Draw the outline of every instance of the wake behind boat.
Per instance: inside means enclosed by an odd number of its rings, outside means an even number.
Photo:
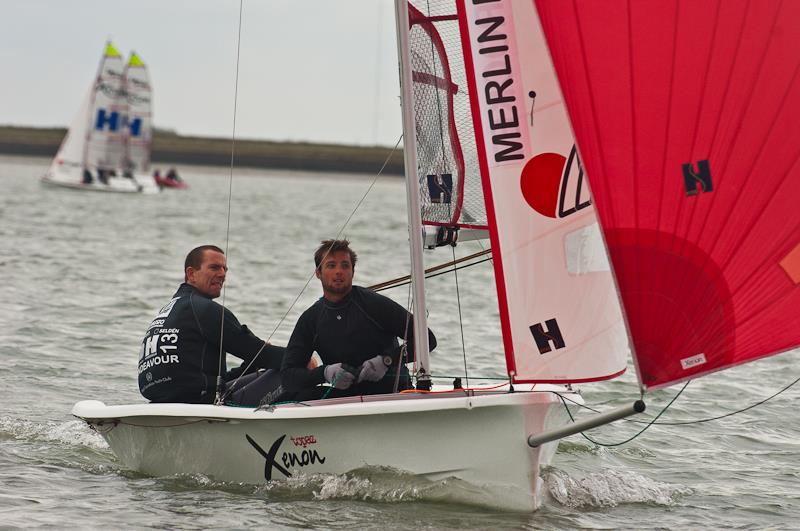
[[[89,89],[50,167],[42,179],[43,184],[82,190],[127,193],[157,193],[159,189],[149,174],[151,143],[151,101],[150,86],[145,66],[134,52],[127,64],[112,43],[107,42],[96,80]]]

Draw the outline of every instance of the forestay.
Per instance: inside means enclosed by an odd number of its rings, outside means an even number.
[[[643,388],[656,388],[797,347],[800,342],[800,141],[796,130],[800,119],[800,2],[726,0],[713,2],[573,2],[561,0],[536,0],[588,175],[633,340],[638,374]]]
[[[526,2],[501,2],[425,1],[410,7],[411,35],[418,34],[414,65],[415,93],[429,92],[431,104],[415,103],[418,115],[428,107],[436,110],[432,118],[417,118],[418,152],[434,153],[429,159],[437,162],[439,153],[451,153],[456,167],[442,163],[442,170],[430,162],[420,162],[423,201],[432,195],[423,173],[453,172],[453,202],[460,201],[460,183],[480,174],[490,232],[508,372],[514,382],[578,382],[610,378],[623,373],[628,350],[623,321],[587,185],[574,146],[558,86],[539,27],[534,4]],[[460,114],[472,120],[471,128],[461,128]],[[458,97],[471,103],[468,111],[459,110]],[[465,203],[469,200],[469,185],[464,183]],[[452,46],[451,39],[461,40],[460,46]],[[459,152],[463,161],[463,170],[458,167]]]

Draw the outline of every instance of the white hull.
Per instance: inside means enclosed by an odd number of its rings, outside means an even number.
[[[533,392],[461,394],[409,394],[330,400],[280,406],[268,411],[209,405],[175,404],[151,404],[108,406],[98,401],[81,401],[71,411],[101,434],[124,466],[152,476],[200,473],[216,480],[257,484],[299,474],[341,474],[367,466],[389,466],[433,481],[454,477],[478,487],[482,493],[478,503],[513,511],[533,511],[540,505],[542,482],[539,476],[539,467],[548,465],[556,449],[557,441],[533,450],[527,444],[527,436],[564,424],[567,417],[560,397],[540,386]],[[547,387],[580,402],[580,396],[561,387]]]
[[[122,177],[109,177],[106,185],[96,180],[89,184],[83,183],[79,175],[83,172],[78,168],[77,170],[62,172],[50,170],[41,178],[42,183],[53,186],[61,187],[79,190],[120,193],[143,193],[148,194],[155,193],[159,193],[160,190],[151,176],[147,175],[135,175],[133,179]]]
[[[161,189],[156,182],[152,175],[144,173],[135,173],[134,178],[136,182],[141,188],[141,192],[145,194],[155,194],[160,193]]]

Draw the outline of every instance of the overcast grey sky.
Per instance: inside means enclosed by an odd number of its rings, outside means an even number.
[[[124,56],[134,49],[148,66],[154,91],[154,125],[188,135],[229,137],[232,132],[239,0],[0,0],[0,63],[3,73],[0,83],[0,125],[68,126],[97,70],[106,39],[110,38]],[[236,129],[238,138],[326,142],[369,145],[394,145],[401,132],[393,0],[244,0],[239,71],[239,90]]]

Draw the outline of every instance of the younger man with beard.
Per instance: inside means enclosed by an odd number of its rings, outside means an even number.
[[[405,363],[414,361],[413,344],[413,320],[411,314],[391,299],[362,287],[352,285],[357,255],[349,247],[349,240],[324,240],[314,254],[317,278],[321,281],[323,296],[300,316],[286,348],[281,374],[285,394],[282,398],[302,401],[321,398],[325,394],[330,397],[351,396],[390,393],[411,388],[411,379]],[[314,350],[318,353],[322,361],[322,365],[312,369],[307,368]],[[402,338],[406,343],[407,359],[401,359],[402,350],[397,338]],[[435,336],[428,330],[430,350],[436,347]],[[326,382],[334,389],[318,385]]]

